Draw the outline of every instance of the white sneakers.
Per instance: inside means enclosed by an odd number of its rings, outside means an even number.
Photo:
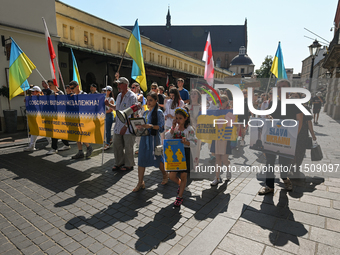
[[[222,178],[220,176],[219,178],[215,177],[215,179],[209,184],[212,186],[214,186],[218,185],[218,184],[223,182]],[[229,171],[227,171],[227,174],[226,181],[230,181],[231,179],[231,172]]]
[[[215,186],[219,184],[220,183],[222,183],[222,178],[221,177],[219,178],[214,177],[216,178],[210,183],[211,186]]]
[[[70,148],[70,146],[64,145],[64,146],[58,149],[58,151],[63,151],[71,149]]]
[[[45,154],[47,155],[52,155],[57,153],[57,150],[51,149],[50,151]]]
[[[24,151],[27,152],[31,152],[36,150],[36,148],[32,146],[29,146],[25,148]]]

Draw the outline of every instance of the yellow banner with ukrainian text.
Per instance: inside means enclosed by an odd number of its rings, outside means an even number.
[[[199,115],[197,120],[196,135],[198,139],[205,140],[229,140],[233,141],[237,139],[237,126],[231,123],[236,123],[238,119],[236,115],[233,115],[232,110],[208,110],[206,115]]]
[[[90,94],[92,95],[56,96],[38,96],[26,97],[26,108],[30,134],[34,135],[43,136],[72,141],[100,144],[103,143],[105,119],[105,106],[104,102],[105,98],[105,94]]]

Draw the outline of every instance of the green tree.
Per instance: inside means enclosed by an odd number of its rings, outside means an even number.
[[[267,87],[269,78],[271,73],[270,70],[272,65],[273,59],[273,57],[269,55],[267,55],[262,63],[261,67],[255,71],[257,78],[260,78],[261,84],[260,90],[261,90],[265,91]]]

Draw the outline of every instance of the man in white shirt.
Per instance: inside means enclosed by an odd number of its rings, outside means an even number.
[[[119,118],[116,118],[116,123],[114,128],[113,143],[113,147],[115,160],[115,164],[112,170],[121,170],[125,171],[128,170],[132,170],[134,165],[134,150],[135,136],[129,132],[127,120],[124,124]],[[108,105],[112,108],[117,111],[122,111],[130,107],[138,102],[137,97],[135,93],[128,89],[129,81],[125,77],[121,77],[116,81],[119,92],[116,101],[116,105]]]

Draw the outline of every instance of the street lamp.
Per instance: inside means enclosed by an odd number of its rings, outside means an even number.
[[[311,89],[313,73],[314,60],[316,56],[317,56],[319,51],[321,47],[321,43],[320,45],[319,43],[315,38],[315,40],[309,47],[310,55],[312,58],[311,68],[310,73],[309,90],[311,93]]]

